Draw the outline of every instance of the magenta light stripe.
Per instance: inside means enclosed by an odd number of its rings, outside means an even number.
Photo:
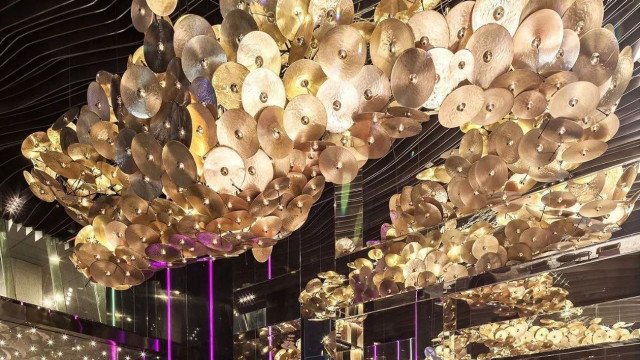
[[[271,256],[268,257],[267,268],[267,276],[268,280],[271,280],[272,278],[272,267]]]
[[[377,344],[374,343],[373,348],[373,360],[377,360],[378,359],[377,348]]]
[[[214,303],[214,263],[212,258],[209,261],[208,275],[209,279],[209,344],[210,360],[214,360],[215,358],[214,334],[215,334],[214,320],[215,316]]]
[[[414,306],[414,335],[415,339],[414,348],[414,353],[415,359],[418,359],[418,325],[419,321],[418,306],[418,292],[416,292]]]
[[[171,321],[172,317],[171,308],[171,277],[170,270],[171,269],[167,268],[166,275],[167,299],[167,359],[170,360],[172,359],[172,331]]]
[[[113,360],[117,360],[118,358],[117,342],[110,340],[107,341],[110,345],[111,359]]]
[[[397,340],[396,343],[396,359],[399,360],[401,359],[401,349],[400,340]]]
[[[268,343],[269,347],[268,358],[269,360],[273,360],[273,356],[272,347],[273,343],[272,342],[273,338],[272,337],[272,328],[270,325],[268,328]]]

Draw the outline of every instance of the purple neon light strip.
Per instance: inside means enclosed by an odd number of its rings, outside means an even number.
[[[215,334],[214,320],[215,316],[214,309],[214,263],[212,258],[209,262],[208,277],[209,275],[209,344],[210,360],[214,360],[215,358],[214,334]]]
[[[172,342],[171,321],[172,317],[171,310],[171,277],[170,270],[171,269],[167,268],[166,275],[167,299],[167,359],[170,360],[172,359]]]
[[[414,353],[415,359],[418,359],[418,324],[419,320],[418,307],[418,294],[416,291],[414,306],[414,335],[415,339],[414,348]]]
[[[396,359],[399,360],[402,358],[400,356],[401,350],[400,340],[397,340],[396,343]]]
[[[272,328],[270,325],[268,328],[268,341],[269,349],[268,356],[269,360],[273,360],[272,343]]]
[[[272,279],[272,267],[271,256],[268,257],[267,268],[267,279],[270,280]]]
[[[377,344],[374,343],[373,348],[373,360],[377,360],[378,359],[377,348]]]

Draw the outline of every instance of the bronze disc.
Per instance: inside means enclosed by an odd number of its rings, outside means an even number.
[[[358,31],[353,27],[346,25],[340,25],[332,28],[320,39],[315,59],[319,63],[323,70],[329,77],[339,79],[348,80],[356,76],[365,63],[366,57],[366,43]]]
[[[272,37],[267,33],[260,31],[253,31],[246,34],[239,43],[235,61],[245,66],[250,71],[260,68],[268,69],[279,75],[281,66],[280,50]]]
[[[151,119],[149,127],[149,131],[158,142],[163,145],[169,141],[176,140],[190,147],[193,129],[189,111],[175,102],[165,102],[157,113]]]
[[[547,229],[543,229],[538,227],[531,227],[523,232],[519,238],[519,244],[525,244],[535,252],[539,251],[550,244],[551,240],[550,238],[551,234]]]
[[[491,83],[491,87],[505,88],[512,92],[515,97],[524,91],[537,89],[539,87],[543,80],[537,73],[527,69],[517,69],[519,70],[510,71],[500,75]]]
[[[296,33],[293,40],[292,39],[291,46],[289,52],[288,63],[291,64],[297,61],[302,59],[308,55],[310,49],[313,42],[313,35],[314,23],[311,15],[307,14],[303,19],[301,24]]]
[[[160,262],[173,262],[178,260],[182,257],[180,249],[174,245],[163,243],[154,243],[145,248],[145,254],[152,260]]]
[[[548,164],[555,160],[559,144],[544,137],[542,137],[540,129],[532,129],[523,136],[519,142],[518,149],[519,156],[527,163],[533,166],[543,166]]]
[[[386,107],[390,100],[392,91],[389,80],[382,70],[371,64],[363,66],[355,77],[351,81],[360,95],[359,102],[359,112],[370,112],[381,111]]]
[[[408,25],[397,19],[391,18],[387,18],[378,23],[371,36],[370,45],[370,54],[372,63],[382,70],[390,78],[392,70],[397,58],[407,49],[413,48],[415,41],[412,30]]]
[[[226,62],[218,67],[214,73],[212,81],[218,102],[221,106],[227,109],[235,109],[241,107],[241,92],[244,81],[249,72],[243,65],[233,62]]]
[[[318,99],[323,103],[327,114],[327,125],[326,130],[333,133],[341,133],[349,129],[353,123],[353,115],[358,110],[359,104],[359,97],[356,89],[350,82],[334,79],[329,79],[320,86],[317,95]]]
[[[242,106],[247,113],[254,116],[262,109],[268,106],[277,106],[284,108],[286,101],[286,97],[285,88],[281,79],[273,71],[263,68],[259,68],[249,73],[246,77],[241,92]]]
[[[542,68],[542,72],[546,74],[558,71],[568,71],[573,68],[580,52],[580,41],[579,37],[575,31],[568,29],[564,29],[562,41],[560,48],[551,63]]]
[[[597,86],[604,84],[614,73],[618,63],[619,51],[617,39],[614,34],[607,30],[602,28],[597,28],[589,31],[580,37],[580,53],[573,68],[582,81],[588,81]]]
[[[293,149],[293,142],[288,136],[283,125],[283,120],[284,112],[282,108],[275,106],[270,106],[261,110],[258,119],[258,126],[257,133],[260,146],[272,159],[280,159],[286,157]]]
[[[115,142],[118,136],[118,126],[114,123],[104,121],[100,121],[91,126],[90,134],[93,146],[98,153],[109,160],[114,160],[116,156]]]
[[[490,235],[485,235],[475,240],[475,241],[472,247],[472,253],[475,258],[479,259],[487,253],[497,253],[498,249],[500,246],[499,241],[494,236]]]
[[[583,128],[577,123],[569,119],[557,118],[556,119],[550,118],[541,125],[542,132],[542,136],[552,141],[559,143],[569,143],[578,141],[582,139],[584,132]]]
[[[545,111],[547,104],[546,99],[542,93],[536,90],[528,90],[530,91],[525,91],[516,96],[514,100],[512,111],[515,116],[521,119],[533,119],[539,116]]]
[[[235,150],[244,158],[248,158],[254,155],[259,149],[259,144],[257,132],[257,123],[251,115],[241,109],[232,109],[224,112],[220,118],[216,121],[218,142],[223,146],[227,146]]]
[[[337,184],[343,184],[351,182],[357,174],[358,170],[358,166],[357,161],[353,154],[346,148],[339,146],[331,146],[322,151],[319,158],[319,165],[323,175],[327,180]]]
[[[428,50],[432,48],[448,48],[450,35],[449,32],[449,27],[444,16],[435,10],[418,11],[410,17],[407,23],[412,29],[416,43],[424,50]]]
[[[617,66],[610,80],[603,85],[609,85],[606,91],[602,96],[598,106],[601,107],[608,108],[614,106],[621,98],[628,86],[632,77],[634,65],[634,60],[631,48],[627,45],[619,54]]]
[[[141,133],[140,134],[136,134],[131,143],[131,152],[135,163],[142,173],[153,179],[160,179],[163,173],[162,164],[162,147],[149,133]]]
[[[202,35],[212,37],[216,37],[210,23],[203,17],[193,14],[185,14],[178,19],[174,26],[173,47],[177,57],[182,57],[183,50],[188,41],[197,36]]]
[[[209,110],[204,105],[197,103],[190,103],[187,108],[191,122],[191,140],[189,148],[191,153],[195,156],[203,157],[212,147],[216,145],[218,141],[217,136],[217,132],[215,119]]]
[[[422,131],[422,127],[420,123],[413,119],[409,118],[395,117],[390,118],[386,118],[381,121],[380,125],[389,136],[394,139],[398,139],[416,136]]]
[[[549,102],[549,111],[552,116],[557,118],[559,117],[573,119],[580,119],[590,114],[595,110],[599,100],[599,92],[598,87],[591,83],[586,81],[578,81],[566,85],[555,93]]]
[[[87,91],[87,102],[89,109],[98,115],[103,121],[108,121],[110,117],[109,101],[106,94],[103,89],[98,83],[94,81],[89,84]]]
[[[524,220],[520,219],[515,219],[506,224],[504,229],[505,235],[509,241],[513,244],[519,242],[520,237],[522,233],[530,227],[528,223]]]
[[[225,44],[234,54],[237,52],[239,43],[245,35],[252,31],[258,30],[258,25],[251,15],[246,11],[239,9],[235,9],[228,12],[224,18],[221,25],[221,42]]]
[[[607,143],[599,140],[584,140],[573,144],[562,153],[562,159],[570,163],[583,163],[597,158],[604,154],[608,147]]]
[[[92,280],[102,285],[109,287],[115,287],[124,284],[125,278],[125,274],[123,270],[116,264],[112,262],[105,260],[98,260],[93,263],[89,268],[89,272]]]
[[[477,31],[481,27],[487,24],[497,24],[503,26],[513,37],[520,22],[520,18],[527,1],[521,0],[511,1],[513,0],[478,0],[473,8],[472,19],[473,31]]]
[[[480,187],[480,189],[475,189],[488,194],[493,193],[501,189],[508,180],[508,169],[506,164],[501,157],[493,155],[488,155],[483,157],[475,163],[474,175],[474,179]]]
[[[166,70],[169,63],[175,56],[173,41],[174,37],[174,30],[170,23],[163,19],[156,18],[150,25],[145,33],[144,41],[143,45],[145,62],[150,69],[156,73],[164,73]]]
[[[442,104],[438,118],[440,122],[444,127],[453,128],[460,126],[474,118],[481,110],[484,104],[484,92],[479,86],[471,85],[465,85],[455,90],[446,97]]]
[[[175,10],[177,6],[178,0],[146,0],[149,7],[156,15],[163,16],[169,16]]]
[[[245,163],[247,170],[246,178],[242,187],[244,189],[254,188],[260,191],[264,190],[269,182],[273,179],[274,171],[272,161],[266,153],[260,148],[253,156],[245,160]]]
[[[562,16],[563,23],[565,28],[570,29],[578,33],[578,35],[582,36],[591,29],[599,28],[602,24],[604,15],[604,4],[597,0],[577,0],[571,2],[571,5],[567,8],[565,12],[559,12]]]
[[[563,191],[554,191],[544,195],[541,200],[544,205],[554,208],[562,209],[571,207],[577,203],[577,200],[575,196],[569,192]]]
[[[456,155],[452,155],[445,160],[445,169],[449,175],[454,178],[457,177],[467,177],[467,173],[471,165],[471,164],[468,160],[461,156]]]
[[[284,73],[283,80],[285,86],[287,98],[291,100],[297,96],[302,94],[309,95],[315,95],[322,84],[327,78],[321,67],[317,62],[307,59],[301,59],[291,63],[291,64]]]
[[[133,0],[131,7],[131,16],[132,22],[136,30],[142,33],[145,33],[147,29],[151,24],[154,17],[153,13],[147,4],[146,0]]]
[[[222,47],[214,37],[203,35],[198,35],[189,40],[185,45],[181,55],[183,71],[189,81],[192,81],[198,77],[205,77],[211,79],[216,69],[221,65],[227,61],[227,57]]]
[[[511,246],[507,248],[508,259],[512,261],[523,262],[530,261],[532,258],[532,249],[524,243],[519,243]]]
[[[514,46],[514,55],[513,64],[515,68],[526,68],[537,72],[554,62],[562,43],[564,34],[562,20],[559,14],[553,10],[549,9],[542,9],[530,15],[522,22],[515,33],[513,40]]]
[[[436,76],[434,63],[430,55],[426,51],[416,48],[406,50],[398,56],[392,69],[390,78],[392,92],[396,100],[403,106],[411,108],[418,108],[428,100],[432,92],[436,82]]]
[[[478,161],[482,156],[484,152],[484,136],[476,129],[472,129],[465,134],[460,141],[460,144],[458,154],[472,163]]]
[[[218,192],[229,194],[234,194],[241,189],[245,179],[246,173],[246,169],[244,161],[240,154],[231,148],[221,146],[213,149],[206,155],[204,166],[204,177],[208,186]]]
[[[508,115],[513,105],[513,95],[507,89],[501,88],[492,88],[484,91],[484,104],[479,113],[473,118],[472,122],[476,124],[485,126],[493,124]]]
[[[154,73],[148,68],[138,65],[132,65],[127,69],[122,77],[121,84],[121,90],[122,100],[128,111],[133,115],[139,118],[144,119],[150,118],[158,112],[162,104],[162,99],[161,95],[162,89]]]
[[[275,15],[277,27],[281,32],[283,36],[289,40],[293,41],[298,30],[304,22],[304,20],[308,13],[308,2],[304,0],[281,0],[276,3]]]
[[[197,181],[197,167],[192,155],[187,147],[183,144],[177,141],[169,141],[164,147],[162,153],[162,160],[164,169],[173,182],[179,187],[186,188]]]
[[[456,279],[467,277],[469,274],[467,269],[464,265],[452,263],[449,263],[443,267],[442,272],[442,277],[444,282],[448,282],[458,280]]]
[[[473,31],[472,24],[472,14],[475,3],[475,1],[464,1],[457,4],[447,12],[445,16],[449,29],[449,48],[455,52],[465,47]]]
[[[497,24],[489,23],[476,30],[471,36],[466,46],[472,53],[474,57],[474,72],[472,76],[471,82],[485,89],[489,87],[494,80],[508,70],[513,60],[513,41],[508,31],[503,27]]]
[[[479,258],[475,264],[475,269],[477,274],[479,274],[497,269],[503,266],[502,260],[498,254],[494,253],[486,253],[480,258]]]
[[[297,143],[301,143],[309,141],[319,140],[325,131],[327,123],[327,115],[324,106],[320,100],[314,96],[309,94],[301,94],[290,100],[286,106],[283,116],[283,125],[288,136]]]
[[[220,195],[210,187],[203,184],[192,184],[182,193],[188,202],[199,214],[207,216],[211,218],[216,218],[226,215],[227,209]]]

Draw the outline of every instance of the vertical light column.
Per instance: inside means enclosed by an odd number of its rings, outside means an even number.
[[[208,265],[209,305],[209,348],[210,360],[215,360],[215,327],[214,323],[215,319],[215,300],[214,277],[214,260],[210,258]]]
[[[171,318],[172,320],[171,303],[171,275],[170,270],[171,269],[167,268],[166,273],[166,288],[167,298],[166,305],[167,309],[166,313],[167,319],[166,323],[167,325],[167,359],[170,360],[172,359],[172,325]]]
[[[50,275],[52,283],[53,301],[56,310],[66,312],[67,310],[64,295],[64,289],[60,267],[60,259],[57,248],[57,241],[49,235],[46,235],[42,238],[45,242],[48,259]]]

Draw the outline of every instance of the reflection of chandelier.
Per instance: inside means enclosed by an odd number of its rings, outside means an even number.
[[[135,28],[145,33],[144,46],[132,56],[123,77],[101,72],[87,90],[88,106],[67,111],[45,132],[34,133],[23,143],[23,154],[34,162],[34,169],[25,175],[35,195],[46,201],[59,201],[73,219],[86,226],[78,233],[73,261],[92,280],[118,289],[141,283],[154,269],[177,266],[203,256],[221,257],[237,255],[251,248],[258,261],[266,261],[275,242],[303,225],[326,180],[338,184],[350,182],[367,159],[385,156],[395,139],[417,135],[429,117],[419,109],[438,109],[443,126],[492,129],[500,122],[515,121],[526,131],[545,123],[567,127],[568,136],[544,136],[524,143],[519,169],[537,166],[557,175],[545,177],[550,181],[564,174],[567,167],[600,155],[617,129],[617,118],[611,113],[629,80],[630,49],[619,54],[614,34],[599,27],[602,21],[602,3],[586,13],[582,8],[554,9],[500,5],[486,1],[461,3],[442,17],[429,1],[410,3],[387,1],[378,4],[373,21],[355,22],[353,1],[313,1],[224,2],[221,7],[223,23],[213,26],[197,15],[183,15],[173,25],[168,17],[176,8],[177,0],[134,0],[131,14]],[[576,137],[566,120],[592,130]]]

